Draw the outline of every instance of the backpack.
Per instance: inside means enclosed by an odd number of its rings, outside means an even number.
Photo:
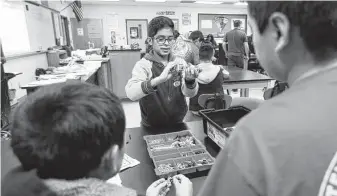
[[[277,81],[276,80],[275,85],[273,88],[269,89],[264,92],[264,99],[267,100],[272,98],[280,94],[285,91],[285,90],[289,88],[288,84],[284,82],[281,82]]]

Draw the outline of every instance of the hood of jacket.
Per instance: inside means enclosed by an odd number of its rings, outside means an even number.
[[[108,183],[104,181],[94,178],[84,178],[86,179],[70,180],[51,179],[45,180],[46,185],[53,191],[59,195],[72,196],[90,196],[94,195],[99,196],[109,196],[113,195],[124,196],[135,196],[137,195],[135,191],[124,187],[113,184]]]
[[[18,167],[9,172],[2,180],[1,187],[1,195],[4,196],[22,196],[20,195],[29,196],[90,196],[94,195],[99,196],[109,196],[113,195],[124,196],[137,196],[136,191],[120,186],[113,184],[111,184],[101,180],[93,178],[74,180],[46,179],[48,180],[39,178],[35,170],[26,171],[21,168],[23,167]]]
[[[161,64],[162,66],[162,59],[161,59],[155,55],[154,56],[154,52],[153,50],[149,52],[150,53],[145,54],[144,59],[157,63],[157,64]],[[170,54],[169,55],[169,61],[174,61],[175,59],[174,55]]]
[[[57,194],[50,189],[37,175],[35,170],[28,171],[24,171],[21,167],[19,167],[12,170],[2,179],[1,188],[1,195],[4,196],[22,196],[20,195],[29,196],[57,196]]]
[[[208,84],[214,80],[217,76],[220,70],[220,67],[212,64],[213,63],[200,63],[198,66],[198,67],[201,71],[198,76],[197,81],[202,84]]]

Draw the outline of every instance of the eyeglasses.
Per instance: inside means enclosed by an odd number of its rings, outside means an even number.
[[[175,41],[174,37],[170,37],[166,38],[167,37],[158,36],[160,37],[154,38],[156,40],[158,44],[165,44],[166,40],[168,43],[169,44],[175,43],[173,42]]]

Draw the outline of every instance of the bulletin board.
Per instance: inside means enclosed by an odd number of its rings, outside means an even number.
[[[242,30],[247,33],[247,15],[241,14],[243,15],[235,14],[198,14],[198,28],[206,37],[208,34],[212,34],[215,38],[223,38],[226,33],[231,30],[234,29],[234,22],[235,20],[239,20],[242,22],[241,27]]]

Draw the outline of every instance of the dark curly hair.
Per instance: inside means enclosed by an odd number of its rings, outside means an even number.
[[[293,27],[299,27],[300,35],[304,41],[308,50],[312,53],[316,61],[323,61],[330,57],[331,54],[337,51],[337,41],[336,37],[337,33],[337,1],[248,1],[248,9],[250,14],[255,20],[258,26],[260,33],[263,33],[267,26],[269,18],[274,12],[280,12],[287,16],[290,22]]]
[[[154,37],[157,33],[160,30],[166,27],[168,27],[172,29],[173,32],[174,28],[174,24],[173,21],[169,18],[164,16],[160,16],[153,18],[150,22],[148,26],[148,36],[150,37]]]
[[[123,109],[120,100],[110,90],[86,83],[72,81],[43,87],[28,96],[16,109],[13,116],[13,120],[11,128],[12,134],[11,147],[25,170],[36,169],[39,177],[44,179],[48,178],[65,179],[69,180],[83,178],[91,171],[98,168],[105,153],[114,145],[123,146],[124,142],[125,118]]]
[[[204,37],[202,32],[197,30],[198,31],[194,31],[190,34],[189,39],[193,41],[197,40],[198,38],[200,42],[201,41],[204,41]]]
[[[207,41],[206,41],[202,43],[199,49],[199,56],[200,60],[204,60],[207,61],[211,60],[214,54],[214,48],[211,42]]]

